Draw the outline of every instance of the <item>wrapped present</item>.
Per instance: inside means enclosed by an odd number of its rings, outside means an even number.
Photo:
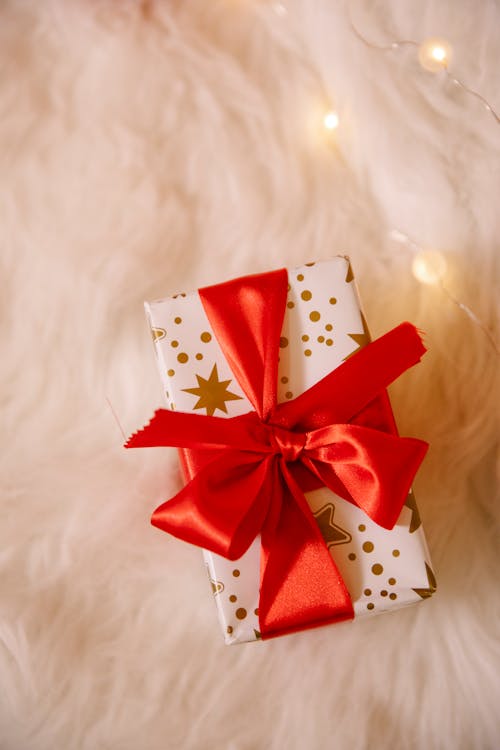
[[[398,437],[385,387],[419,359],[425,350],[414,327],[405,323],[373,343],[362,313],[349,260],[339,255],[332,260],[245,278],[146,304],[168,410],[158,410],[148,426],[131,437],[126,447],[178,446],[188,485],[153,513],[152,524],[205,549],[203,553],[226,644],[250,641],[344,620],[373,615],[417,602],[431,595],[436,586],[411,482],[428,446],[419,440]]]

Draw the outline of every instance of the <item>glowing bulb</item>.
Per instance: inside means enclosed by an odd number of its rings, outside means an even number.
[[[325,114],[323,121],[324,127],[328,130],[334,130],[338,127],[339,123],[339,118],[336,112],[330,111]]]
[[[425,41],[420,45],[418,53],[419,61],[423,68],[431,72],[435,72],[448,67],[451,57],[451,46],[446,40],[442,39],[433,38]]]
[[[434,285],[440,282],[444,277],[446,270],[446,261],[444,257],[440,252],[431,250],[427,251],[421,250],[414,256],[412,264],[412,272],[416,279],[422,283],[430,285]]]
[[[434,46],[431,51],[431,55],[436,61],[441,62],[445,61],[446,57],[446,52],[442,46]]]

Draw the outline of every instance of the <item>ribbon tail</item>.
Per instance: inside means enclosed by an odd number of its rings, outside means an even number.
[[[375,399],[380,396],[389,385],[408,369],[419,362],[426,350],[416,328],[406,321],[360,350],[302,394],[290,401],[279,405],[273,418],[273,423],[306,432],[323,425],[340,424],[350,422]]]
[[[157,409],[149,423],[130,437],[125,444],[125,448],[156,447],[175,447],[201,450],[229,448],[258,453],[263,453],[263,439],[264,429],[257,416],[253,411],[236,417],[227,418]]]
[[[259,618],[261,633],[263,639],[354,618],[354,613],[351,599],[338,569],[331,556],[304,497],[287,468],[283,465],[284,480],[281,484],[281,513],[274,529],[268,533],[265,525],[262,534],[261,585],[259,608]]]

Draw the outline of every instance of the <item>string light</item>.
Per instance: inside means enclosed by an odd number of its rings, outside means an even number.
[[[476,325],[485,335],[496,354],[500,356],[500,347],[489,328],[479,316],[467,305],[455,297],[443,283],[447,268],[446,259],[441,252],[433,250],[425,250],[406,234],[397,229],[393,229],[389,234],[392,239],[404,245],[415,253],[412,263],[412,273],[419,282],[426,285],[438,286],[442,293]]]
[[[450,44],[444,39],[431,38],[425,41],[419,46],[418,53],[419,62],[423,68],[431,72],[436,72],[447,68],[450,62],[452,52]]]
[[[406,234],[397,229],[392,229],[390,235],[394,240],[401,243],[414,252],[411,269],[416,280],[425,285],[438,286],[444,295],[476,325],[481,329],[496,353],[500,356],[500,347],[486,324],[476,315],[472,309],[453,295],[444,284],[444,279],[447,269],[447,263],[443,254],[436,250],[426,250],[415,242]],[[449,73],[448,66],[452,57],[452,49],[450,44],[442,38],[430,38],[421,43],[408,39],[396,40],[387,45],[373,44],[361,34],[352,21],[348,3],[347,6],[347,16],[352,32],[364,45],[372,49],[385,52],[398,50],[403,47],[415,47],[418,51],[418,59],[423,68],[432,72],[442,71],[453,83],[478,100],[500,125],[500,118],[486,99],[480,94],[467,86],[459,79]],[[332,108],[323,113],[323,128],[330,132],[336,130],[340,123],[338,115]],[[286,15],[287,10],[281,2],[274,2],[272,6],[277,15]],[[302,61],[306,62],[305,54]]]
[[[448,68],[452,55],[451,45],[443,38],[432,38],[425,41],[421,44],[414,40],[395,40],[388,44],[384,45],[375,44],[367,39],[358,29],[353,22],[348,4],[347,14],[350,27],[353,33],[366,47],[382,52],[391,52],[409,46],[417,48],[419,62],[423,68],[431,72],[442,72],[456,86],[460,88],[467,94],[473,97],[482,104],[486,111],[490,113],[496,123],[500,125],[500,117],[488,100],[478,92],[468,86],[461,80],[449,72]]]
[[[330,110],[324,115],[323,122],[325,129],[332,131],[336,129],[339,125],[339,118],[337,112]]]
[[[441,252],[430,250],[420,250],[414,257],[412,263],[412,272],[416,279],[422,283],[430,285],[434,285],[442,281],[446,271],[446,261]]]

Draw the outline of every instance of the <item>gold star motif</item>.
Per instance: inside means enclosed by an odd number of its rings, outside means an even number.
[[[332,503],[328,503],[313,514],[315,518],[325,542],[328,548],[340,544],[348,543],[353,539],[349,533],[333,523],[333,518],[335,507]]]
[[[354,276],[352,268],[350,261],[348,261],[348,268],[345,279],[345,282],[348,283],[352,282],[354,280]]]
[[[211,588],[212,586],[212,591],[214,595],[218,595],[220,593],[224,590],[224,585],[222,581],[218,581],[211,578],[210,577]]]
[[[428,588],[414,588],[413,591],[417,594],[423,599],[431,597],[436,590],[437,586],[437,583],[433,572],[429,565],[426,562],[425,565],[428,583]]]
[[[412,533],[418,529],[421,524],[421,520],[415,497],[411,489],[405,501],[404,505],[410,509],[412,513],[409,530],[410,533]]]
[[[219,381],[217,366],[215,363],[208,380],[197,374],[198,387],[185,389],[181,390],[199,397],[192,410],[205,409],[208,416],[212,416],[217,409],[227,414],[226,401],[241,400],[241,397],[227,390],[231,380]]]
[[[153,341],[155,342],[164,338],[166,334],[166,333],[165,329],[156,327],[152,327],[151,330]]]
[[[358,334],[348,334],[349,337],[359,346],[346,357],[343,359],[345,360],[357,353],[361,348],[365,346],[371,342],[371,338],[365,318],[362,312],[361,315],[361,319],[363,328],[363,332]]]

